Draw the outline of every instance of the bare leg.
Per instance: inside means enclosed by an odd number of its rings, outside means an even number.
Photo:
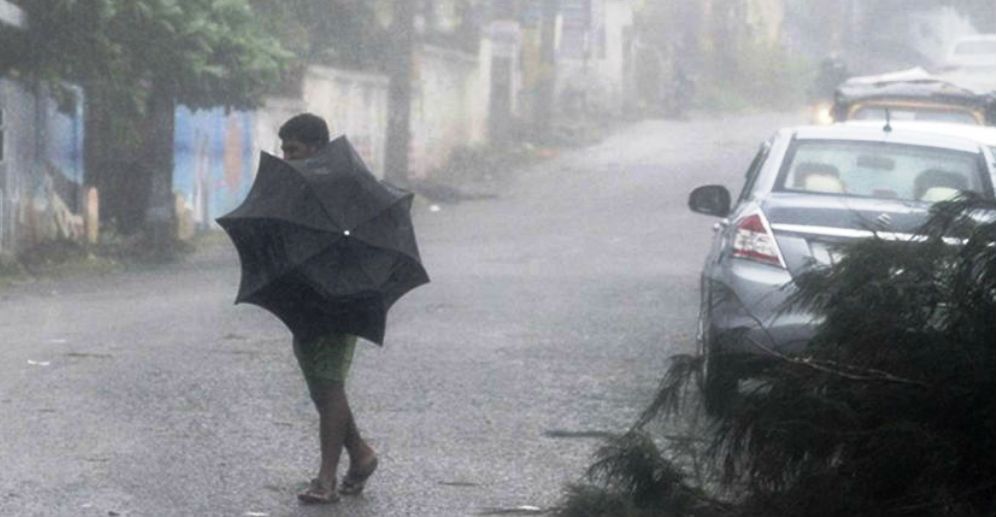
[[[324,383],[322,384],[309,384],[310,395],[319,414],[319,437],[321,456],[319,474],[304,492],[297,494],[300,501],[307,503],[329,503],[337,501],[339,497],[336,490],[336,471],[348,428],[343,408],[345,404],[345,396],[342,383]]]
[[[322,486],[334,488],[336,484],[336,472],[343,448],[350,431],[351,416],[345,394],[344,384],[336,382],[317,384],[312,387],[311,396],[319,415],[319,436],[321,455],[321,460],[319,472],[317,479]]]
[[[323,486],[335,486],[336,472],[344,447],[350,457],[350,470],[363,474],[369,467],[375,457],[375,452],[362,438],[356,425],[348,402],[343,383],[324,383],[313,387],[312,397],[319,414],[321,455],[321,464],[318,477]]]

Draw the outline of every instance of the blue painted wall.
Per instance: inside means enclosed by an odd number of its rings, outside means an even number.
[[[255,116],[254,112],[234,111],[227,112],[221,108],[195,111],[182,106],[176,111],[175,128],[173,190],[182,196],[198,228],[204,229],[212,227],[214,219],[234,209],[246,197],[254,178],[258,150],[255,149]]]
[[[60,108],[54,100],[48,98],[44,104],[43,153],[47,162],[52,166],[69,181],[77,185],[82,185],[84,180],[84,167],[83,144],[84,133],[83,112],[83,95],[81,90],[76,87],[70,90],[73,100],[72,105],[65,105]]]

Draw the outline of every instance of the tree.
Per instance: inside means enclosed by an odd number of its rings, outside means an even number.
[[[367,1],[347,0],[287,0],[276,2],[269,0],[251,0],[254,10],[258,12],[269,32],[277,37],[286,49],[293,54],[291,69],[301,72],[307,64],[319,64],[356,69],[383,70],[385,59],[389,52],[389,33],[380,15],[386,0]],[[292,75],[289,87],[298,87],[295,81],[300,78]]]
[[[709,435],[704,453],[719,474],[717,486],[701,482],[672,457],[664,457],[648,433],[655,418],[691,408],[685,395],[693,393],[703,358],[676,356],[657,398],[630,433],[604,447],[590,474],[601,483],[601,498],[623,499],[648,516],[666,509],[668,515],[779,516],[989,516],[996,504],[996,403],[996,287],[996,201],[972,199],[936,204],[930,221],[921,230],[922,239],[903,241],[868,239],[847,247],[844,259],[831,268],[814,269],[797,279],[798,294],[791,303],[825,317],[808,348],[798,356],[771,354],[766,365],[732,401],[728,410],[697,432]],[[674,443],[684,437],[657,437],[660,442]],[[564,515],[596,515],[579,512]]]
[[[265,33],[245,0],[93,0],[86,2],[71,0],[21,0],[20,4],[30,21],[19,48],[0,50],[5,66],[35,80],[58,84],[64,81],[82,85],[86,98],[86,143],[87,182],[100,184],[100,171],[122,155],[135,156],[135,162],[144,164],[130,172],[147,176],[147,192],[137,193],[145,202],[146,227],[154,227],[159,245],[167,239],[163,229],[172,225],[172,163],[173,113],[178,102],[194,108],[218,106],[241,108],[257,105],[263,94],[279,80],[284,61],[290,57],[275,39]]]

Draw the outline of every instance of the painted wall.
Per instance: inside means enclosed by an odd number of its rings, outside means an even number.
[[[269,98],[260,109],[249,112],[227,112],[221,108],[194,111],[182,106],[176,111],[173,188],[177,201],[181,237],[189,236],[194,231],[216,227],[215,219],[238,206],[251,188],[261,151],[280,156],[278,129],[291,116],[304,111],[312,112],[326,119],[333,137],[345,134],[377,177],[383,177],[388,109],[388,79],[383,76],[314,66],[305,76],[302,99]],[[455,148],[484,142],[487,138],[490,75],[477,56],[427,46],[417,54],[418,74],[413,85],[411,171],[412,178],[424,178],[443,165]],[[489,52],[487,45],[482,45],[482,53]]]
[[[16,251],[18,209],[24,199],[25,186],[30,184],[31,175],[37,155],[36,134],[36,112],[34,96],[18,84],[12,81],[0,79],[0,108],[3,114],[2,160],[0,160],[0,252],[12,253]]]
[[[256,128],[256,116],[255,112],[234,111],[228,112],[221,108],[194,111],[182,106],[177,109],[175,121],[173,189],[181,202],[178,208],[197,229],[206,229],[214,226],[214,219],[236,208],[246,196],[253,181],[258,161],[258,150],[255,132]]]
[[[0,163],[0,253],[17,253],[46,240],[62,238],[75,239],[82,237],[82,219],[79,215],[83,177],[83,112],[83,98],[80,89],[66,86],[67,102],[61,106],[44,90],[31,91],[15,81],[0,79],[0,109],[2,113],[2,159]]]
[[[237,207],[251,189],[262,150],[280,157],[279,127],[291,116],[306,110],[326,118],[333,136],[345,133],[375,174],[382,176],[387,116],[387,79],[382,76],[315,67],[306,74],[303,99],[269,98],[259,110],[227,112],[221,108],[194,111],[184,107],[178,107],[175,117],[173,189],[176,195],[181,237],[189,237],[193,231],[216,227],[215,219]]]

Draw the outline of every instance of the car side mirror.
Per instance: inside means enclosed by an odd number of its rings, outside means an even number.
[[[691,192],[688,203],[690,209],[694,212],[721,217],[725,217],[730,214],[731,204],[731,197],[729,191],[724,187],[720,185],[706,185],[698,187]]]

